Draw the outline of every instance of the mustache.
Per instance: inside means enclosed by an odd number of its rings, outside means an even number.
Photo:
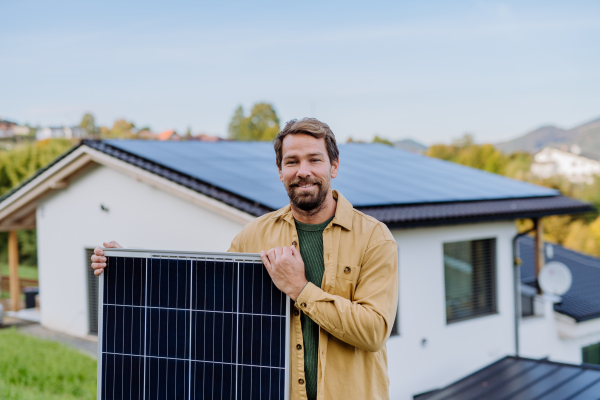
[[[319,180],[313,179],[298,178],[289,183],[289,187],[293,187],[297,186],[314,184],[320,186],[321,184]]]

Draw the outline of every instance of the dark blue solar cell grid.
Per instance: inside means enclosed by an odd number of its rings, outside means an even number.
[[[134,258],[110,257],[104,274],[102,345],[102,399],[256,399],[283,399],[285,376],[286,297],[273,284],[261,262],[243,262],[157,258]]]
[[[339,190],[355,207],[374,206],[518,198],[552,196],[559,195],[558,191],[438,159],[415,154],[380,144],[340,144],[340,169],[337,177],[333,182],[333,188]],[[132,140],[106,140],[108,144],[133,154],[274,209],[280,208],[290,203],[287,194],[279,179],[275,161],[275,154],[271,143],[259,142],[167,142]]]

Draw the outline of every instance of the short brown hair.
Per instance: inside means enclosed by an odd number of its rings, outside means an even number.
[[[328,125],[314,118],[304,118],[299,121],[295,119],[288,121],[282,131],[278,133],[273,142],[276,155],[276,163],[279,169],[281,169],[282,159],[282,145],[284,137],[290,134],[306,134],[314,137],[318,139],[324,138],[329,158],[331,163],[339,160],[339,150],[336,141],[335,136]]]

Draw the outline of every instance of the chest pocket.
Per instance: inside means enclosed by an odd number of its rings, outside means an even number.
[[[348,299],[353,300],[353,298],[357,281],[360,274],[361,267],[357,266],[342,264],[337,265],[336,273],[335,294],[344,297]]]

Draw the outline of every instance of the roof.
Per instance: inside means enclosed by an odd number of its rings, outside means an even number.
[[[573,279],[571,287],[562,297],[562,301],[554,306],[555,311],[569,316],[580,322],[600,317],[600,282],[600,258],[586,255],[565,248],[559,245],[552,245],[552,255],[551,259],[546,253],[546,262],[555,261],[562,262],[570,269]],[[529,286],[536,287],[536,281],[534,269],[534,239],[526,236],[519,239],[519,256],[522,260],[521,271],[521,281]]]
[[[156,139],[159,141],[165,141],[170,139],[173,135],[177,135],[175,131],[173,130],[167,130],[157,135]]]
[[[393,227],[399,228],[538,217],[592,211],[593,207],[588,204],[562,196],[558,191],[514,180],[486,172],[376,144],[340,144],[340,172],[332,184],[360,210]],[[259,216],[288,204],[287,195],[278,177],[273,149],[271,143],[222,141],[214,143],[195,141],[170,142],[131,140],[84,140],[80,146],[73,149],[0,198],[0,212],[4,200],[23,189],[38,176],[75,152],[89,148],[149,172],[254,216]]]
[[[554,362],[544,359],[538,360],[508,356],[440,390],[414,397],[419,400],[473,400],[477,399],[496,400],[573,400],[598,399],[600,391],[600,368],[592,365],[573,365]]]
[[[340,191],[355,207],[506,199],[551,196],[559,195],[558,191],[445,161],[404,151],[380,144],[351,144],[340,144],[340,169],[337,177],[333,182],[334,188]],[[281,208],[290,202],[279,179],[272,144],[268,142],[162,143],[156,141],[106,140],[106,144],[202,180],[274,209]]]

